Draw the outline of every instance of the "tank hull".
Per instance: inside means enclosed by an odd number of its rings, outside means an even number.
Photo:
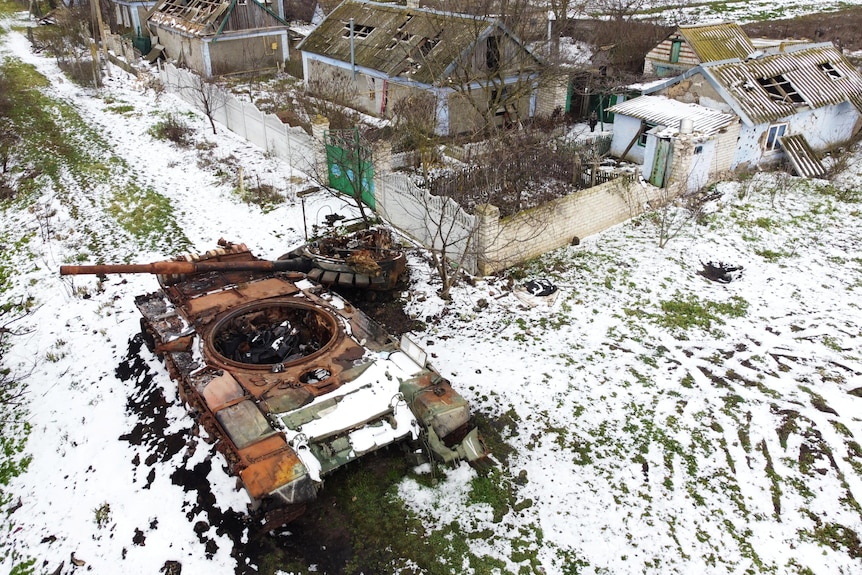
[[[445,462],[464,461],[475,463],[487,460],[487,453],[470,429],[470,411],[467,402],[430,366],[413,342],[398,342],[351,304],[300,273],[264,271],[235,265],[200,273],[159,275],[160,290],[136,298],[144,339],[148,347],[163,360],[171,377],[178,382],[180,396],[210,433],[227,462],[229,471],[239,478],[250,499],[249,510],[268,528],[297,518],[314,501],[326,475],[348,463],[391,444],[422,439],[422,444],[431,446],[431,456]],[[243,244],[225,244],[222,248],[190,258],[214,263],[258,260]]]

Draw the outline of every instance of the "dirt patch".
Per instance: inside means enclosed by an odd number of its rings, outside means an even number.
[[[768,21],[746,24],[742,27],[748,35],[753,38],[788,39],[804,39],[816,42],[832,42],[847,51],[857,51],[862,50],[862,36],[858,32],[862,24],[862,7],[852,7],[837,12],[813,14],[792,19]]]

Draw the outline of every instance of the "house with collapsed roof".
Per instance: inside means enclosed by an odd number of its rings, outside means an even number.
[[[721,23],[716,24],[681,26],[646,54],[644,64],[644,76],[666,77],[675,76],[703,63],[733,59],[745,59],[756,51],[755,46],[741,27],[734,23]]]
[[[484,128],[490,121],[502,126],[533,117],[540,108],[538,77],[541,64],[538,58],[497,19],[363,0],[346,0],[333,10],[296,48],[301,49],[305,84],[310,91],[319,93],[336,92],[347,95],[354,106],[367,113],[390,118],[398,102],[410,98],[413,110],[426,109],[438,134],[451,135]]]
[[[704,63],[662,83],[652,85],[643,93],[664,95],[682,102],[695,103],[721,112],[734,114],[742,123],[731,169],[748,168],[788,160],[801,175],[816,176],[825,172],[818,158],[819,154],[849,141],[862,128],[862,76],[832,43],[784,45],[773,51],[762,51],[747,58]]]
[[[153,39],[153,51],[146,56],[151,60],[162,55],[206,77],[280,68],[288,58],[288,24],[284,19],[282,3],[269,0],[159,0],[147,15],[146,23]]]
[[[641,177],[658,187],[664,187],[671,181],[685,182],[687,191],[693,191],[717,180],[731,169],[740,123],[736,116],[692,103],[684,103],[662,96],[640,96],[613,106],[609,109],[614,113],[613,136],[610,154],[641,166]]]
[[[715,168],[706,171],[707,177],[696,177],[692,183],[710,183],[724,170],[748,169],[787,160],[799,175],[817,177],[826,172],[821,160],[822,153],[849,141],[862,128],[862,76],[832,43],[781,45],[740,58],[703,62],[674,77],[646,86],[641,98],[610,108],[615,113],[613,149],[622,157],[641,163],[644,176],[654,182],[663,181],[656,173],[660,151],[647,152],[652,137],[656,139],[655,147],[663,137],[673,140],[685,133],[684,139],[713,137],[718,150],[723,150],[727,139],[737,132],[730,163],[722,152],[715,157]],[[663,118],[644,103],[657,96],[691,106],[686,113]],[[731,123],[714,131],[713,116],[704,113],[703,108],[736,118],[738,129]],[[629,148],[633,125],[640,130],[637,142]],[[694,154],[709,152],[696,141],[691,147]],[[638,156],[637,143],[641,144],[643,156]],[[665,143],[664,149],[675,149],[672,145]],[[689,129],[681,129],[683,122]]]
[[[112,32],[119,34],[140,34],[146,30],[145,26],[147,14],[150,10],[156,4],[157,0],[111,0],[110,4],[113,8],[115,24],[112,27]]]

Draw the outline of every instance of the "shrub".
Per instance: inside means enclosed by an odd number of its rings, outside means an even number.
[[[188,125],[179,118],[173,115],[171,115],[154,125],[149,131],[150,135],[157,139],[170,141],[181,147],[188,147],[190,144],[190,137],[192,130]]]

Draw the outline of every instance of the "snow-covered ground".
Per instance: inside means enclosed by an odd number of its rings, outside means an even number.
[[[670,25],[687,24],[701,24],[721,22],[731,22],[744,23],[754,21],[792,18],[815,13],[833,12],[851,6],[859,4],[859,0],[747,0],[713,1],[691,0],[679,2],[671,2],[648,0],[643,2],[620,0],[609,2],[599,0],[595,9],[608,5],[620,7],[639,6],[643,17],[656,18]]]
[[[523,270],[523,279],[549,278],[560,290],[542,302],[520,295],[504,278],[490,278],[456,288],[451,303],[438,299],[434,279],[420,256],[412,257],[407,310],[428,327],[414,336],[432,356],[434,365],[485,415],[495,421],[513,452],[502,459],[498,475],[512,499],[497,509],[470,496],[476,472],[465,465],[448,472],[443,482],[431,488],[405,478],[396,497],[420,517],[428,535],[456,533],[466,542],[463,553],[442,556],[434,572],[498,573],[861,573],[862,475],[862,345],[862,211],[858,202],[862,163],[854,160],[833,186],[763,173],[743,182],[722,184],[701,224],[690,222],[661,250],[657,227],[645,216],[544,256]],[[212,248],[219,237],[245,242],[260,256],[276,257],[303,240],[303,205],[296,198],[267,213],[239,201],[230,184],[217,177],[217,166],[241,165],[247,173],[282,182],[287,197],[305,185],[301,174],[224,130],[213,136],[206,120],[169,94],[159,96],[115,67],[101,92],[83,89],[64,79],[52,60],[32,54],[22,33],[0,35],[0,51],[34,66],[51,81],[46,94],[73,107],[100,139],[75,143],[123,170],[113,185],[92,185],[72,179],[28,209],[3,209],[4,258],[19,270],[7,296],[35,298],[38,305],[6,359],[17,371],[27,371],[31,466],[10,486],[13,504],[0,540],[0,571],[32,557],[36,573],[159,573],[169,561],[180,563],[184,574],[257,572],[201,508],[197,493],[174,483],[177,472],[197,475],[224,514],[243,512],[245,501],[209,446],[190,434],[193,427],[163,367],[131,340],[139,327],[133,296],[156,289],[150,276],[61,279],[59,265],[79,261],[145,262]],[[144,245],[127,232],[113,207],[132,185],[170,199],[174,221]],[[148,136],[148,129],[168,112],[181,115],[196,129],[197,148],[181,149]],[[321,192],[304,199],[308,227],[346,206]],[[743,266],[741,277],[723,285],[698,274],[709,260]],[[136,408],[160,392],[165,398],[159,426]],[[423,572],[406,558],[393,572]],[[179,444],[162,452],[165,437]]]

